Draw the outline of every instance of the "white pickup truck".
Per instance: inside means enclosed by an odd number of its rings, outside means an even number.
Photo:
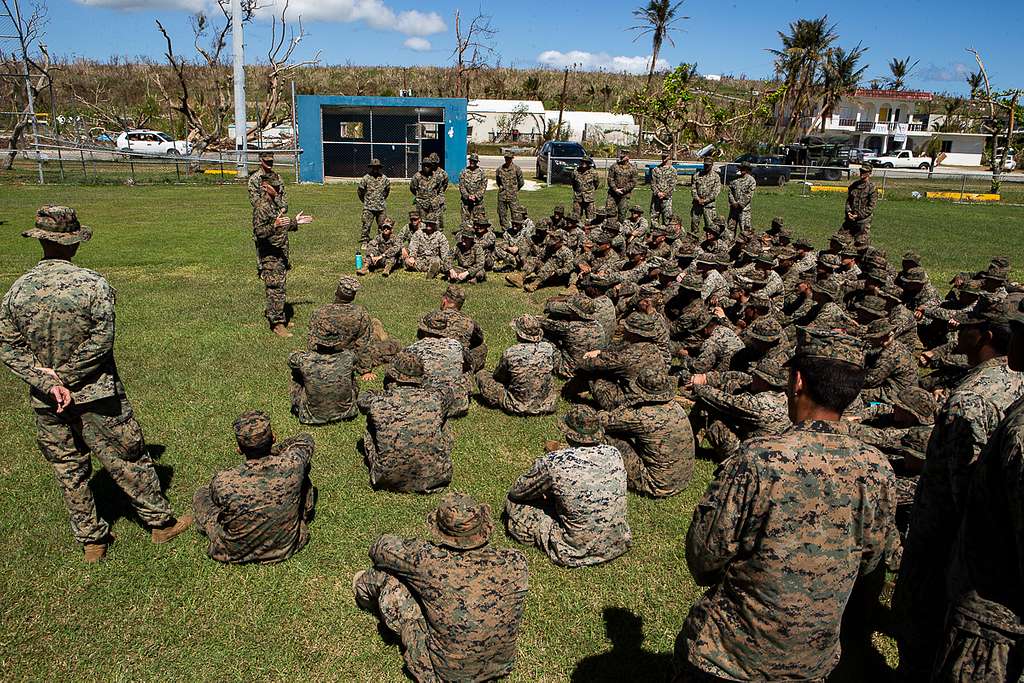
[[[913,152],[909,150],[895,150],[884,155],[871,159],[870,162],[873,166],[883,168],[916,168],[926,170],[930,168],[931,163],[929,158],[914,156]]]

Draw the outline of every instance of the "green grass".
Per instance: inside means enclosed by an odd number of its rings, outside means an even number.
[[[439,498],[372,492],[355,446],[362,420],[312,430],[318,444],[312,475],[322,494],[311,544],[291,561],[272,567],[223,567],[205,558],[204,540],[192,531],[168,546],[153,546],[136,523],[119,518],[108,562],[95,566],[82,565],[51,470],[37,451],[25,387],[8,372],[0,372],[0,573],[0,668],[6,679],[175,680],[327,679],[353,681],[402,681],[399,651],[380,640],[373,619],[352,604],[351,574],[367,565],[367,548],[380,533],[424,534],[424,516]],[[94,187],[5,185],[0,200],[0,287],[3,291],[38,259],[38,246],[19,237],[41,203],[69,203],[96,232],[76,261],[104,273],[118,291],[117,362],[150,444],[164,447],[159,463],[174,509],[187,510],[193,494],[217,469],[237,465],[230,422],[243,410],[259,407],[271,413],[280,436],[301,430],[288,411],[286,355],[302,345],[311,311],[331,298],[338,275],[352,271],[358,215],[353,186],[289,187],[291,208],[312,214],[318,220],[292,236],[294,266],[287,290],[297,316],[294,340],[278,340],[265,330],[245,193],[241,186]],[[673,499],[656,501],[630,496],[629,511],[635,541],[630,553],[606,566],[569,571],[556,568],[538,552],[529,548],[530,589],[513,681],[567,681],[580,660],[610,651],[601,614],[606,607],[625,608],[643,619],[644,649],[664,662],[690,605],[701,593],[686,570],[682,545],[692,509],[713,473],[711,464],[699,461],[691,488]],[[939,283],[961,268],[981,268],[996,252],[1012,255],[1018,279],[1024,208],[889,200],[878,207],[875,238],[893,256],[915,246]],[[500,510],[508,487],[542,450],[542,439],[557,437],[554,418],[517,419],[473,405],[468,416],[452,423],[456,439],[453,489],[469,492]],[[388,279],[366,278],[359,298],[399,339],[412,341],[418,317],[435,306],[445,284],[405,274]],[[802,197],[795,187],[758,193],[754,221],[761,227],[778,213],[797,231],[821,241],[838,225],[842,197]],[[544,292],[530,296],[493,281],[472,289],[465,308],[483,325],[491,351],[489,368],[513,338],[507,322],[521,311],[540,311]],[[534,218],[570,197],[561,186],[523,196]],[[400,216],[409,202],[401,185],[392,196],[393,213]],[[455,193],[449,199],[449,228],[457,224]],[[108,497],[100,503],[107,514],[124,514]],[[110,481],[98,473],[93,482],[105,492]],[[494,544],[512,545],[499,528]],[[646,206],[646,188],[636,198]],[[682,192],[676,208],[687,208]]]

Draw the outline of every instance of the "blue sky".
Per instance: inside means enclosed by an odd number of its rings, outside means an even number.
[[[681,11],[692,18],[681,23],[674,47],[667,45],[661,54],[667,65],[696,61],[702,74],[770,75],[772,59],[765,49],[778,46],[777,32],[796,19],[827,15],[838,24],[842,45],[850,47],[861,41],[868,49],[869,77],[886,75],[889,58],[910,56],[921,61],[909,85],[928,90],[964,92],[963,76],[976,67],[967,47],[981,49],[995,87],[1024,87],[1019,28],[1024,25],[1024,1],[974,6],[994,9],[995,20],[986,12],[970,13],[961,2],[946,0],[887,2],[839,2],[820,0],[729,1],[686,0]],[[642,69],[650,50],[648,38],[633,41],[631,9],[642,0],[623,3],[603,0],[550,2],[535,1],[465,3],[453,0],[291,0],[290,18],[302,14],[308,35],[295,54],[306,59],[319,50],[324,64],[446,64],[454,41],[453,16],[457,8],[470,17],[482,8],[499,32],[495,44],[504,64],[528,67],[540,64],[557,67],[567,62],[583,63],[585,68]],[[184,52],[190,41],[189,15],[215,0],[50,0],[46,41],[56,54],[102,59],[113,56],[162,58],[163,44],[153,22],[160,18]],[[247,32],[247,60],[259,61],[269,35],[269,21],[254,23]]]

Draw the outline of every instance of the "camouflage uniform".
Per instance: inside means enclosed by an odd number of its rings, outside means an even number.
[[[706,419],[705,437],[718,462],[737,453],[741,443],[751,438],[781,434],[790,427],[787,399],[780,387],[756,393],[748,391],[729,391],[720,387],[727,386],[734,379],[730,376],[746,374],[731,372],[727,373],[708,373],[708,384],[693,386],[693,392],[699,402],[690,416],[691,420]]]
[[[522,170],[514,162],[500,165],[496,171],[496,181],[498,189],[498,203],[497,208],[499,223],[502,229],[507,229],[510,223],[510,213],[519,207],[518,197],[519,191],[525,184]]]
[[[419,357],[424,367],[424,385],[450,392],[452,401],[449,410],[449,416],[454,417],[465,415],[469,406],[469,398],[472,387],[472,377],[469,360],[462,345],[457,339],[445,337],[425,337],[407,347],[407,351]]]
[[[596,191],[600,185],[600,177],[596,169],[589,165],[582,173],[578,168],[574,169],[571,181],[574,194],[573,201],[573,212],[582,221],[589,221],[594,218],[596,209]]]
[[[543,331],[537,319],[530,316],[522,316],[513,322],[521,342],[506,349],[493,373],[489,375],[484,369],[477,372],[476,377],[479,394],[483,403],[515,415],[537,415],[553,413],[556,408],[559,394],[553,375],[558,352],[553,345],[543,340]]]
[[[378,229],[378,235],[386,215],[386,201],[390,191],[390,179],[385,175],[366,174],[362,178],[357,189],[357,195],[362,204],[360,244],[363,248],[369,243],[372,223],[376,221]]]
[[[631,244],[635,242],[638,244],[645,244],[650,228],[649,220],[639,214],[634,220],[632,211],[630,215],[622,225],[623,231],[627,244]]]
[[[480,283],[486,281],[486,259],[483,248],[475,240],[467,241],[457,237],[454,253],[454,262],[451,267],[461,277],[462,272],[466,274],[465,278],[458,281],[470,284]]]
[[[609,215],[617,218],[619,222],[624,222],[630,203],[630,196],[637,183],[637,168],[630,162],[621,160],[609,166],[607,172],[608,195],[606,205]]]
[[[843,229],[855,236],[870,237],[870,231],[873,215],[877,201],[877,192],[874,183],[869,179],[858,179],[849,186],[845,209]],[[856,217],[851,220],[847,214],[852,214]]]
[[[860,399],[866,403],[874,402],[892,404],[901,390],[918,385],[918,373],[915,359],[907,348],[901,343],[894,339],[881,348],[869,351],[866,356],[867,373]]]
[[[643,386],[630,405],[599,414],[606,433],[606,442],[619,450],[627,473],[628,489],[653,497],[665,497],[674,495],[685,489],[691,479],[694,463],[695,449],[694,436],[684,408],[673,399],[675,379],[653,370],[655,376],[665,377],[665,381],[659,388],[661,392],[644,391]],[[640,382],[649,381],[651,375],[644,375]]]
[[[951,394],[938,416],[928,448],[924,468],[918,484],[902,561],[893,596],[893,608],[905,630],[897,634],[902,670],[910,677],[927,676],[941,645],[942,631],[947,605],[945,598],[946,573],[960,521],[971,469],[1010,404],[1024,394],[1024,374],[1009,371],[1005,355],[981,363],[972,369]]]
[[[342,350],[331,353],[323,353],[316,351],[296,351],[289,354],[288,365],[291,370],[290,390],[292,414],[296,416],[301,424],[320,425],[353,418],[359,413],[355,403],[358,396],[358,385],[355,379],[355,356],[351,351]]]
[[[421,170],[416,172],[410,182],[410,191],[414,197],[414,205],[421,213],[424,220],[432,219],[437,221],[439,234],[444,232],[444,216],[446,203],[445,196],[449,181],[447,174],[444,170],[438,167],[430,173],[425,173]]]
[[[525,230],[522,224],[513,217],[510,228],[505,230],[500,238],[495,241],[495,269],[520,270],[524,265],[529,249],[530,242],[533,233]],[[515,254],[511,249],[515,248]]]
[[[555,374],[564,379],[571,378],[586,352],[605,347],[605,335],[602,326],[596,319],[596,312],[592,301],[588,299],[583,303],[583,298],[577,297],[569,301],[549,300],[546,306],[549,316],[541,320],[541,325],[547,337],[561,353],[556,361]]]
[[[310,537],[308,526],[314,515],[317,495],[309,477],[315,442],[310,434],[301,434],[274,445],[267,453],[257,457],[248,457],[245,463],[237,467],[219,472],[212,478],[209,485],[200,488],[193,498],[196,528],[209,538],[208,557],[226,563],[275,563],[288,559],[307,544]],[[268,429],[270,420],[263,416]],[[254,414],[248,412],[240,421]]]
[[[668,165],[660,165],[651,170],[651,190],[652,194],[649,210],[651,220],[667,226],[673,213],[673,196],[678,180],[677,171],[670,162]],[[664,200],[658,197],[659,193],[665,194]]]
[[[666,372],[667,368],[657,346],[650,341],[632,342],[623,341],[612,345],[593,358],[584,358],[579,361],[575,372],[576,376],[589,378],[589,383],[591,395],[602,410],[612,410],[636,399],[635,380],[645,368]]]
[[[98,516],[90,484],[91,455],[96,457],[120,489],[126,494],[142,522],[152,528],[165,527],[175,521],[144,442],[142,431],[120,380],[113,353],[115,330],[115,291],[101,275],[63,260],[45,259],[13,283],[0,305],[0,360],[30,386],[31,405],[35,413],[38,444],[46,460],[52,465],[69,513],[72,530],[79,544],[101,544],[109,539],[109,525]],[[58,415],[50,390],[63,384],[71,392],[74,402]],[[60,380],[42,372],[41,368],[54,369]]]
[[[703,230],[713,225],[717,216],[717,211],[715,201],[721,190],[722,185],[720,176],[713,169],[705,173],[703,169],[693,175],[691,181],[691,190],[693,198],[690,214],[690,232],[699,235],[701,230],[700,224],[703,218]],[[701,205],[697,200],[707,203]]]
[[[461,215],[464,223],[471,221],[475,209],[483,206],[485,193],[487,185],[487,179],[484,169],[478,167],[474,169],[468,167],[459,175],[459,187],[461,202]],[[471,196],[476,197],[475,201],[470,199]]]
[[[730,208],[728,222],[729,228],[737,233],[742,232],[749,232],[752,228],[752,212],[751,205],[756,187],[756,182],[752,174],[738,177],[729,183],[728,187]]]
[[[610,561],[625,553],[631,545],[631,533],[627,519],[627,478],[620,454],[614,447],[595,444],[589,445],[580,444],[546,454],[537,459],[530,471],[520,477],[509,491],[505,509],[508,532],[516,541],[538,547],[557,565],[565,567],[582,567]]]
[[[1020,597],[1024,579],[1020,559],[1024,554],[1024,529],[1020,515],[1024,493],[1021,486],[1024,479],[1024,399],[1018,399],[1008,410],[976,464],[969,491],[964,502],[964,516],[952,562],[949,581],[951,605],[946,622],[946,633],[932,680],[948,683],[963,681],[1020,681],[1024,674],[1024,608]],[[1024,325],[1024,317],[1018,314],[1019,324]]]
[[[249,198],[253,208],[252,225],[257,254],[258,276],[264,281],[266,292],[266,318],[271,326],[287,323],[285,312],[287,272],[290,268],[289,255],[288,232],[299,229],[294,218],[285,226],[276,226],[276,219],[287,214],[288,207],[283,181],[278,173],[260,168],[251,175],[248,182]],[[264,182],[272,186],[279,193],[273,198],[261,188]]]
[[[709,337],[704,340],[700,347],[698,355],[687,358],[685,364],[690,373],[703,373],[728,370],[732,357],[745,346],[737,334],[727,326],[717,325]]]
[[[381,232],[368,242],[364,251],[368,257],[383,257],[382,261],[376,264],[367,261],[366,266],[368,270],[382,269],[386,276],[401,265],[401,252],[404,245],[402,241],[396,238],[393,231],[389,239]]]
[[[485,547],[491,528],[488,505],[470,507],[461,500],[476,503],[467,496],[450,494],[428,519],[436,542],[383,535],[368,551],[374,568],[357,574],[353,584],[357,605],[379,617],[385,626],[400,637],[405,664],[413,679],[421,683],[445,681],[490,681],[509,675],[514,665],[516,646],[528,585],[528,570],[525,556],[518,550]]]
[[[567,247],[563,245],[554,250],[547,250],[542,258],[529,258],[523,269],[525,284],[524,288],[528,291],[534,291],[542,286],[550,286],[567,283],[569,275],[575,270],[575,257],[572,251]]]
[[[372,486],[400,492],[418,492],[429,493],[443,488],[451,481],[452,471],[451,451],[454,442],[446,422],[451,408],[451,393],[446,389],[423,385],[423,363],[411,353],[403,352],[398,354],[388,371],[384,390],[365,392],[358,399],[359,410],[366,415],[366,429],[362,441]]]
[[[422,229],[413,234],[408,249],[409,256],[415,260],[414,269],[419,272],[438,272],[447,273],[451,266],[451,246],[446,236],[439,229],[429,234]]]
[[[485,342],[483,330],[473,318],[460,310],[453,308],[444,308],[429,314],[438,317],[444,322],[444,336],[456,339],[461,343],[469,362],[471,371],[475,372],[483,368],[487,357],[488,348]],[[445,296],[464,297],[459,287],[452,285],[446,291]],[[452,291],[457,290],[457,294]]]

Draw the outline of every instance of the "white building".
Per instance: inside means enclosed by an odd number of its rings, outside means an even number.
[[[858,89],[852,95],[843,98],[833,114],[824,120],[824,134],[829,135],[846,134],[850,136],[852,147],[872,149],[881,154],[894,149],[911,149],[919,154],[932,137],[936,137],[942,142],[940,163],[946,165],[980,166],[987,135],[979,133],[957,133],[937,132],[936,128],[942,123],[944,116],[918,112],[920,106],[933,100],[932,93],[919,91]],[[810,122],[810,132],[822,131],[822,122],[820,116]]]
[[[560,137],[565,140],[600,144],[604,143],[624,145],[634,143],[639,130],[633,116],[606,112],[576,111],[563,111],[562,122],[564,134]],[[551,128],[558,124],[559,110],[547,110],[546,115]]]
[[[467,112],[467,137],[470,142],[481,144],[512,142],[528,144],[538,144],[543,138],[547,123],[543,103],[539,101],[474,99],[468,101]]]

